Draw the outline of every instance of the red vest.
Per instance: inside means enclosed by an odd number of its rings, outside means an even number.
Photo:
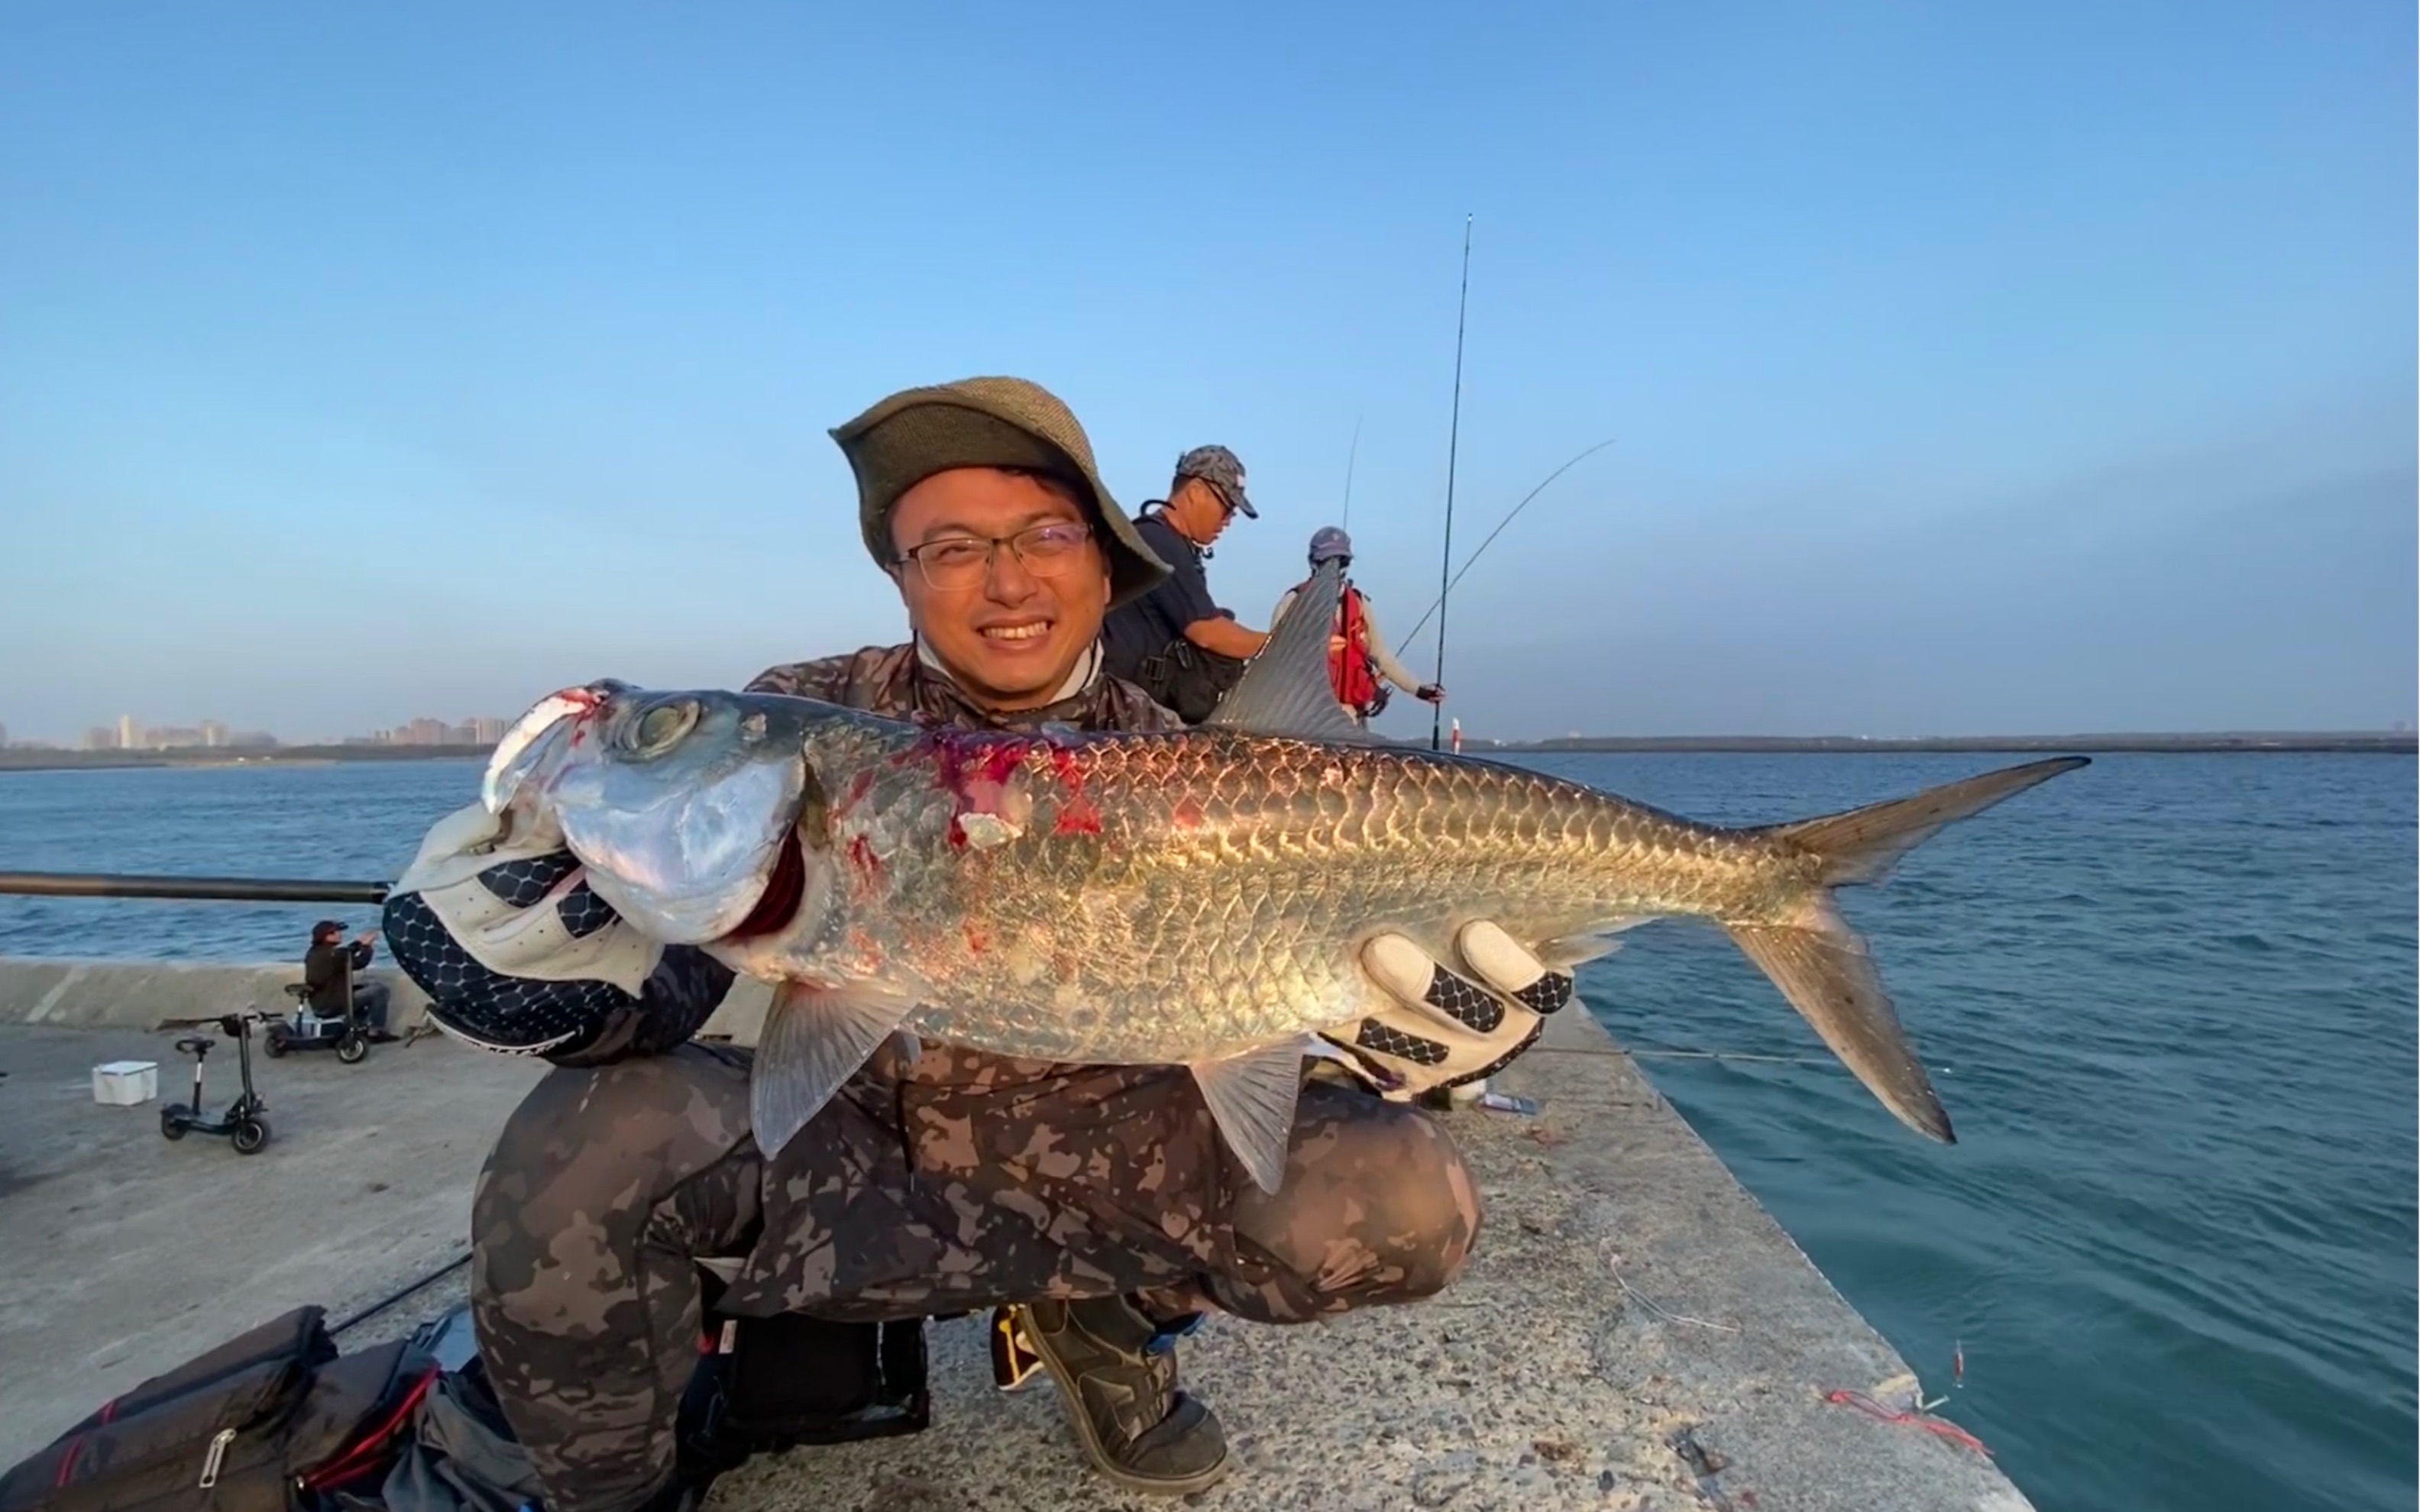
[[[1378,681],[1368,652],[1368,629],[1361,594],[1348,583],[1342,594],[1330,638],[1328,662],[1331,683],[1340,702],[1357,711],[1365,711],[1379,694]]]

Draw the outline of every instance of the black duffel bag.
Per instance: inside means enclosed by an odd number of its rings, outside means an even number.
[[[0,1512],[293,1512],[317,1501],[303,1477],[362,1443],[363,1430],[409,1386],[404,1340],[340,1359],[319,1306],[298,1307],[116,1397],[0,1477]]]

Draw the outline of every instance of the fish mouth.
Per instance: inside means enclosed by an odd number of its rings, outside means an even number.
[[[481,781],[482,804],[490,814],[499,814],[533,781],[542,788],[551,764],[620,686],[609,681],[561,689],[540,701],[524,713],[492,750]]]
[[[805,889],[805,864],[799,841],[794,830],[783,836],[764,892],[746,917],[726,934],[726,940],[743,940],[776,933],[792,923],[803,901]]]

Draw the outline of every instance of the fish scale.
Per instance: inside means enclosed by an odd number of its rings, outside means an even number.
[[[1303,1051],[1388,1003],[1358,962],[1365,942],[1391,931],[1451,963],[1462,926],[1487,919],[1557,966],[1603,952],[1602,935],[1659,917],[1698,916],[1724,928],[1884,1104],[1915,1130],[1947,1143],[1955,1136],[1859,938],[1836,910],[1834,888],[1870,883],[1939,829],[2086,762],[2073,756],[2005,768],[1855,810],[1755,828],[1712,826],[1563,779],[1502,764],[1383,744],[1345,720],[1326,681],[1326,615],[1290,613],[1205,728],[1176,733],[939,731],[784,695],[649,691],[601,682],[544,700],[498,748],[483,792],[491,810],[520,804],[558,824],[597,894],[658,939],[698,944],[737,970],[779,984],[751,1077],[756,1136],[775,1151],[896,1031],[1033,1060],[1187,1065],[1231,1145],[1264,1188],[1280,1180]],[[1341,591],[1332,563],[1303,593]]]
[[[1683,914],[1773,920],[1815,885],[1812,861],[1767,837],[1732,835],[1520,768],[1409,752],[1215,733],[1113,737],[904,735],[879,748],[808,754],[813,765],[878,761],[888,769],[857,805],[833,811],[828,853],[862,838],[880,864],[876,887],[850,893],[849,930],[876,942],[883,962],[936,988],[910,1024],[918,1031],[1015,1056],[1091,1062],[1184,1062],[1357,1020],[1368,1006],[1353,956],[1369,933],[1395,929],[1443,952],[1459,922],[1482,917],[1532,943],[1581,935],[1634,917]],[[804,952],[766,969],[795,980],[836,981],[866,965]],[[1098,816],[1097,829],[1061,824],[1076,804]],[[996,839],[951,839],[995,818],[1004,830]],[[1061,1007],[1072,997],[1097,1009],[1073,1024]]]

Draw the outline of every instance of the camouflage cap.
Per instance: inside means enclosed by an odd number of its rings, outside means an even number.
[[[1167,577],[1170,567],[1150,550],[1101,480],[1087,436],[1064,403],[1036,383],[1015,378],[979,377],[892,393],[830,433],[849,461],[860,489],[861,532],[868,551],[886,571],[897,563],[897,551],[888,533],[891,512],[901,495],[933,474],[958,467],[1029,468],[1061,479],[1088,502],[1110,572],[1112,606],[1137,597]]]
[[[1245,493],[1245,471],[1241,462],[1228,447],[1214,444],[1196,447],[1186,453],[1177,462],[1174,479],[1197,478],[1209,485],[1223,497],[1232,508],[1249,517],[1258,518],[1257,512],[1249,502]]]

